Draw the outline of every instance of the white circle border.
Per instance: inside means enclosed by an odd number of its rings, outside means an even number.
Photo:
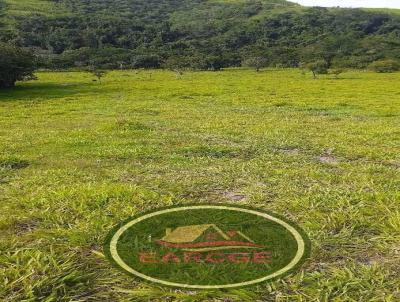
[[[116,263],[122,268],[128,272],[141,278],[152,282],[175,287],[198,289],[215,289],[241,287],[251,285],[269,280],[287,272],[297,265],[302,258],[305,252],[305,243],[303,238],[299,232],[292,226],[286,222],[269,214],[249,209],[231,206],[215,205],[195,205],[191,206],[184,206],[166,209],[150,213],[139,217],[121,226],[113,236],[110,241],[109,245],[111,256]],[[238,283],[219,285],[197,285],[178,283],[166,281],[148,276],[137,271],[132,268],[125,263],[118,254],[117,247],[118,240],[127,229],[136,224],[146,219],[167,213],[180,211],[191,210],[193,209],[213,209],[230,210],[248,213],[263,217],[279,224],[289,231],[295,238],[298,246],[297,253],[290,263],[281,269],[271,274],[264,277],[248,281]]]

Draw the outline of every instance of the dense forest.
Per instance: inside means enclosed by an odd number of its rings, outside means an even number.
[[[366,11],[359,9],[348,9],[306,8],[290,2],[277,0],[240,0],[234,1],[210,0],[48,0],[48,11],[33,11],[21,14],[11,13],[11,4],[6,0],[0,0],[0,42],[28,49],[40,57],[41,67],[58,68],[93,66],[105,68],[151,68],[168,67],[172,68],[217,69],[232,66],[239,66],[256,58],[259,64],[268,66],[296,67],[303,62],[322,59],[331,66],[359,68],[364,68],[372,62],[383,59],[400,60],[400,15],[376,11]]]

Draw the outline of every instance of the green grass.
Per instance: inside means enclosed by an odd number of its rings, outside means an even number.
[[[221,72],[189,72],[180,77],[168,71],[122,71],[109,73],[99,85],[89,74],[75,72],[39,73],[39,80],[18,85],[15,90],[0,91],[0,301],[152,301],[310,301],[400,301],[400,176],[400,74],[376,74],[364,72],[347,72],[338,80],[322,77],[316,80],[295,70],[266,70],[259,73],[245,70],[228,70]],[[298,223],[309,235],[312,242],[312,255],[299,274],[274,283],[241,290],[209,292],[178,291],[145,285],[113,268],[101,253],[104,237],[115,224],[142,211],[163,206],[198,202],[224,202],[253,206],[277,212]]]
[[[21,17],[33,14],[39,14],[49,16],[59,15],[63,13],[66,13],[66,9],[60,4],[56,4],[55,1],[47,0],[5,0],[7,7],[7,16],[12,16],[14,17],[19,16]]]

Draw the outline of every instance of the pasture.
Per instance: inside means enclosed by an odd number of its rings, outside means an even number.
[[[310,74],[303,75],[297,70],[264,70],[258,73],[250,70],[230,69],[219,72],[188,72],[180,75],[167,71],[112,71],[98,83],[90,74],[78,72],[39,72],[37,81],[21,83],[14,89],[0,91],[0,300],[8,301],[400,301],[400,293],[400,73],[380,74],[365,72],[347,72],[337,79],[325,75],[314,81]],[[183,291],[153,286],[127,276],[112,266],[102,255],[103,238],[114,225],[137,213],[162,206],[200,202],[248,205],[276,212],[298,223],[308,234],[312,243],[312,255],[299,273],[275,282],[237,290],[213,291]]]

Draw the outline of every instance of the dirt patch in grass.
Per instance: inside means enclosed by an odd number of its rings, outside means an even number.
[[[185,95],[178,98],[185,100],[188,99],[189,100],[190,99],[194,99],[194,97],[192,96]]]
[[[400,169],[400,160],[388,160],[390,161],[385,161],[384,163],[385,165],[399,169]]]
[[[17,159],[6,159],[4,160],[0,160],[0,169],[16,170],[25,168],[29,166],[29,162],[25,160]]]
[[[332,156],[328,155],[323,155],[325,156],[321,156],[317,157],[317,160],[322,163],[329,164],[335,164],[339,163],[338,159]]]
[[[39,227],[40,223],[38,220],[32,219],[22,219],[24,220],[16,221],[13,225],[13,229],[16,234],[20,235],[32,232],[34,230]]]
[[[237,202],[242,201],[246,199],[246,195],[232,191],[227,191],[223,193],[223,196],[228,199],[234,202]]]
[[[219,159],[220,158],[231,158],[250,159],[255,157],[257,152],[256,150],[250,147],[243,147],[245,148],[235,147],[235,148],[223,146],[209,146],[201,146],[185,147],[178,151],[179,154],[188,157],[198,157]]]
[[[340,163],[340,160],[336,157],[333,154],[333,150],[330,149],[326,151],[321,155],[316,157],[316,160],[320,162],[321,163],[325,164],[334,165]]]

